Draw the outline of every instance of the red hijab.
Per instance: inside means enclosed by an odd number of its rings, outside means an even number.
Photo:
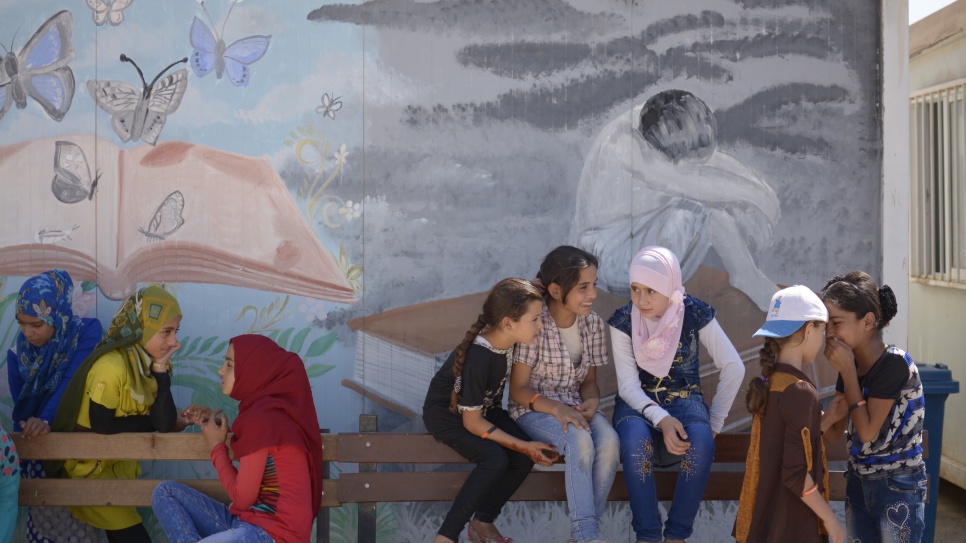
[[[310,459],[310,480],[312,488],[313,510],[318,510],[321,504],[323,447],[312,393],[303,362],[297,354],[284,350],[272,340],[260,335],[246,334],[233,338],[235,364],[234,368],[235,380],[230,396],[240,402],[238,415],[232,426],[231,448],[237,458],[270,446],[292,445],[306,452]]]

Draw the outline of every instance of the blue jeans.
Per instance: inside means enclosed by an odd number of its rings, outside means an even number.
[[[172,481],[164,481],[157,486],[152,495],[153,509],[167,536],[169,543],[271,543],[275,540],[261,528],[243,521],[232,515],[224,504],[182,484]]]
[[[620,438],[621,457],[632,513],[632,525],[638,541],[658,542],[663,539],[687,539],[693,532],[693,524],[709,478],[714,456],[714,437],[706,418],[708,412],[701,395],[694,395],[686,399],[677,399],[665,408],[676,418],[681,421],[689,438],[690,448],[681,459],[680,468],[671,508],[662,535],[662,524],[659,510],[653,469],[656,451],[663,446],[663,433],[650,426],[641,414],[619,400],[615,402],[614,425]]]
[[[517,418],[517,424],[535,440],[555,445],[559,453],[566,456],[565,481],[572,535],[578,543],[599,539],[598,521],[605,511],[607,499],[618,467],[620,446],[617,432],[599,412],[590,420],[591,433],[569,425],[568,432],[564,433],[561,423],[552,415],[530,411]]]
[[[846,530],[850,541],[855,540],[864,543],[919,543],[924,529],[924,505],[926,493],[926,476],[924,470],[917,473],[870,480],[864,480],[850,473],[847,480],[846,497]]]

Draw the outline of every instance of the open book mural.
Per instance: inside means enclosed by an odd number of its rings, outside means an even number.
[[[0,213],[8,223],[0,232],[0,274],[28,275],[53,266],[66,268],[76,280],[96,281],[106,296],[115,300],[128,296],[138,282],[188,282],[232,285],[348,303],[356,301],[352,290],[332,255],[321,245],[267,159],[248,157],[186,142],[166,142],[124,150],[91,135],[77,134],[0,147],[0,170],[18,172],[24,197],[2,199]],[[31,206],[20,205],[26,197]],[[90,164],[97,164],[93,175]]]

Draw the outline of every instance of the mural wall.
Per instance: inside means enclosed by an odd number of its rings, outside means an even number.
[[[17,331],[11,303],[25,277],[52,267],[66,268],[78,284],[75,310],[108,323],[120,299],[145,282],[162,282],[183,304],[182,351],[176,356],[175,399],[232,407],[219,391],[215,372],[230,336],[251,331],[270,335],[306,360],[322,425],[335,431],[354,431],[359,412],[378,412],[383,430],[419,430],[422,396],[429,378],[478,313],[482,293],[503,276],[533,276],[544,253],[563,242],[583,246],[601,257],[599,312],[605,314],[625,302],[629,256],[646,243],[671,246],[682,260],[688,290],[718,307],[720,320],[754,372],[757,344],[750,339],[776,286],[803,283],[817,290],[831,274],[857,268],[879,273],[882,138],[879,120],[879,1],[705,0],[684,3],[653,0],[372,0],[354,4],[303,0],[35,0],[29,3],[0,0],[0,186],[0,345],[9,348]],[[385,541],[425,540],[411,513],[399,509]],[[0,385],[0,422],[8,427],[11,403],[5,378]],[[746,414],[736,405],[726,429],[741,428]],[[536,515],[548,522],[561,512],[559,503]],[[831,378],[819,368],[816,378],[827,387]],[[612,377],[605,377],[605,393],[617,390]]]

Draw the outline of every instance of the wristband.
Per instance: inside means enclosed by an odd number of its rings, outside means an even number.
[[[530,398],[529,403],[529,408],[531,411],[535,411],[534,404],[535,400],[539,397],[544,395],[540,393],[536,393]]]
[[[802,495],[803,498],[817,491],[818,490],[818,486],[816,483],[813,487],[808,490],[804,491]]]
[[[866,403],[865,399],[854,404],[849,407],[848,411],[850,414],[855,410],[861,406],[866,405],[867,401]]]
[[[498,429],[497,425],[494,425],[480,435],[481,439],[487,439],[487,438],[493,431]]]

